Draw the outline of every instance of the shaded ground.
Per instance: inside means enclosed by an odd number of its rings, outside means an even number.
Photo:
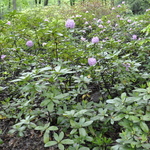
[[[0,134],[0,138],[3,140],[3,144],[0,144],[0,150],[57,150],[57,148],[55,147],[44,148],[44,144],[42,140],[42,136],[40,132],[38,131],[32,130],[28,130],[25,135],[24,137],[18,137],[18,135],[16,134],[12,135],[8,134],[8,129],[9,131],[10,127],[13,123],[13,121],[12,120],[5,119],[1,120],[0,121],[0,129],[4,133]]]

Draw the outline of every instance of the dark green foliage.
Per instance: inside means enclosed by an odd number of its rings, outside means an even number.
[[[44,9],[37,8],[31,11],[25,11],[21,13],[12,12],[6,15],[6,20],[0,21],[0,29],[1,33],[0,40],[0,93],[1,97],[0,102],[0,119],[15,120],[9,132],[13,136],[15,132],[20,136],[25,136],[27,131],[34,130],[40,131],[42,136],[45,147],[53,147],[62,150],[111,150],[109,149],[117,150],[122,149],[126,150],[133,149],[143,149],[148,150],[150,146],[149,142],[150,106],[149,102],[150,98],[150,86],[149,79],[150,75],[149,38],[150,32],[149,19],[150,11],[145,12],[143,15],[132,17],[127,16],[124,12],[129,10],[125,4],[121,4],[121,7],[116,7],[113,10],[108,8],[97,10],[101,3],[89,2],[86,8],[76,7],[66,9],[66,6],[58,9],[55,7],[47,7]],[[75,24],[75,28],[66,28],[65,21],[70,18],[74,20]],[[93,65],[88,65],[88,58],[95,58],[97,62]],[[99,42],[93,44],[90,40],[94,37],[99,37]],[[35,44],[31,47],[26,45],[26,41],[31,41]],[[65,16],[62,15],[62,9],[64,12]],[[0,143],[4,143],[1,138]]]
[[[150,1],[148,0],[124,0],[125,3],[128,4],[134,15],[135,14],[143,14],[146,10],[146,9],[150,8]],[[123,1],[122,0],[118,0],[117,3],[118,4],[119,4]]]

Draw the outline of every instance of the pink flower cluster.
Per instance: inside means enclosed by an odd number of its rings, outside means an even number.
[[[95,58],[88,58],[88,64],[91,66],[95,65],[97,62]]]
[[[97,37],[93,37],[91,41],[93,44],[94,42],[94,44],[99,42],[99,38]]]
[[[73,19],[68,19],[65,24],[66,28],[71,28],[71,29],[75,27],[75,23]]]
[[[1,55],[1,59],[3,60],[6,56],[7,55]]]
[[[35,44],[30,40],[31,41],[27,41],[26,44],[26,46],[31,47]]]

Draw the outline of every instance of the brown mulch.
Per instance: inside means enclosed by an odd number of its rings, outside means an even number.
[[[2,130],[2,134],[0,134],[0,139],[4,140],[3,141],[3,144],[0,144],[0,150],[57,150],[57,148],[55,147],[50,147],[46,148],[44,147],[43,138],[42,134],[39,131],[31,130],[26,131],[24,137],[19,137],[17,133],[16,133],[13,135],[8,134],[8,130],[9,131],[11,126],[13,123],[14,122],[8,119],[1,119],[0,122],[0,130]]]

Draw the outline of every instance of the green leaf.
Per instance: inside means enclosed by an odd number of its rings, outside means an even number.
[[[121,94],[121,99],[124,100],[125,100],[126,96],[126,93],[125,92]]]
[[[63,99],[67,97],[68,95],[69,97],[69,93],[63,93],[65,94],[61,94],[54,97],[54,99]]]
[[[54,126],[50,126],[47,130],[54,131],[58,130],[58,127]]]
[[[47,106],[48,104],[48,102],[49,104],[51,100],[50,99],[46,99],[42,101],[40,105],[41,106]]]
[[[60,142],[63,144],[73,144],[74,142],[74,141],[69,139],[65,139]]]
[[[83,128],[79,128],[79,132],[80,136],[86,136],[87,134],[85,129]]]
[[[150,148],[150,144],[146,143],[148,144],[142,144],[142,147],[145,149],[149,150]]]
[[[48,142],[50,138],[49,137],[49,132],[46,131],[44,134],[43,139],[44,143],[47,143]]]
[[[64,146],[60,143],[59,142],[58,147],[60,150],[64,150]]]
[[[149,131],[149,129],[146,123],[144,122],[140,122],[140,126],[142,130],[146,133],[150,132]]]
[[[75,110],[70,110],[72,111],[65,111],[65,114],[64,112],[63,116],[72,117],[74,116],[75,112]]]
[[[42,126],[38,126],[34,129],[37,130],[45,131],[44,130],[46,129]]]
[[[4,143],[2,139],[0,137],[0,144],[3,144]]]
[[[80,148],[78,149],[80,150],[91,150],[87,147],[82,147]]]
[[[45,147],[49,147],[57,144],[57,142],[55,141],[51,141],[47,142],[44,146]]]
[[[105,101],[108,103],[113,103],[111,104],[115,103],[114,99],[110,99]]]
[[[73,128],[78,128],[79,127],[78,123],[73,120],[70,120],[70,123]]]
[[[136,123],[140,121],[140,119],[136,116],[129,116],[129,120],[133,121],[133,123]]]
[[[113,150],[119,150],[121,146],[122,145],[117,144],[117,145],[111,147],[112,149]]]
[[[44,125],[44,128],[47,129],[49,127],[50,123],[48,123]]]
[[[59,140],[61,141],[64,137],[64,132],[61,132],[59,135]]]
[[[93,122],[93,120],[89,120],[91,121],[87,121],[81,126],[85,127],[91,125]]]
[[[56,72],[59,72],[61,68],[61,66],[56,66],[55,69]]]
[[[39,72],[48,71],[46,70],[51,70],[52,69],[49,65],[48,67],[46,67],[39,69]]]
[[[4,90],[5,88],[0,86],[0,91]]]
[[[99,147],[95,147],[91,150],[99,150]]]
[[[54,133],[54,138],[58,143],[60,141],[59,138],[58,134],[56,133]]]
[[[147,93],[146,92],[148,91],[146,89],[138,88],[132,91],[141,92]]]
[[[75,115],[73,116],[77,117],[82,115],[86,113],[88,110],[84,109],[82,110],[78,111],[80,112],[75,113]]]
[[[89,142],[93,141],[93,138],[89,136],[86,136],[86,141],[90,141]]]
[[[101,118],[100,114],[97,115],[91,118],[92,121],[100,120],[100,116]]]
[[[150,121],[150,114],[145,114],[147,115],[143,115],[141,118],[141,120],[146,121]]]
[[[144,95],[143,98],[143,100],[149,100],[150,99],[150,95]]]
[[[80,118],[79,123],[79,124],[83,124],[85,122],[85,118],[84,117]]]
[[[70,134],[74,134],[77,130],[78,129],[73,129],[70,133]]]
[[[49,112],[53,112],[54,108],[54,103],[52,101],[47,105],[47,109]]]
[[[115,121],[118,121],[122,119],[123,117],[124,119],[125,114],[120,114],[116,116],[112,119]]]

